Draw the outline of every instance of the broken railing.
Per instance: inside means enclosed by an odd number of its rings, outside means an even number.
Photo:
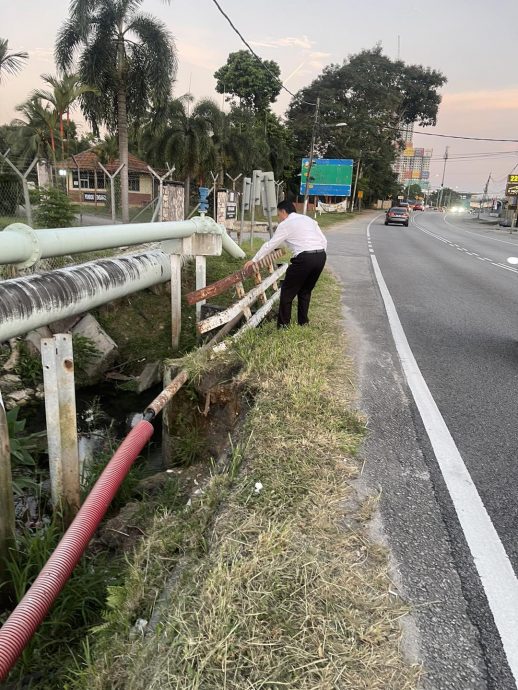
[[[219,328],[238,317],[243,317],[246,321],[239,333],[256,326],[264,319],[279,298],[280,294],[278,282],[287,270],[288,264],[279,264],[276,269],[273,263],[283,255],[282,250],[275,250],[260,261],[214,283],[186,295],[187,302],[191,305],[204,303],[208,299],[219,295],[234,287],[238,301],[215,314],[198,321],[197,326],[198,333],[202,335]],[[253,278],[255,286],[246,293],[244,286],[244,282],[249,277]],[[252,314],[252,307],[257,301],[261,306]],[[267,275],[262,278],[261,269],[267,269]],[[272,293],[268,298],[267,289],[271,289]]]
[[[48,411],[60,421],[54,424],[61,438],[56,439],[60,463],[50,470],[54,486],[59,486],[63,496],[53,495],[54,500],[64,499],[71,524],[41,572],[0,630],[0,681],[4,680],[50,609],[88,545],[122,481],[154,431],[151,421],[160,413],[189,378],[187,370],[183,369],[144,410],[143,418],[130,432],[103,471],[83,505],[79,508],[77,452],[77,444],[72,431],[75,427],[73,389],[73,359],[70,335],[62,334],[44,341],[45,392],[55,389],[56,398],[54,409]],[[280,294],[278,281],[286,271],[287,263],[274,267],[274,261],[280,258],[282,252],[277,250],[259,262],[188,295],[188,302],[195,305],[234,287],[238,298],[236,303],[215,315],[202,320],[198,324],[199,334],[219,329],[201,349],[212,349],[245,317],[246,323],[234,337],[259,323],[271,309]],[[5,414],[0,394],[0,488],[4,488],[0,496],[9,510],[0,521],[0,548],[7,549],[14,535],[14,515],[11,491],[10,451]],[[255,286],[246,293],[243,282],[251,276]],[[252,307],[257,301],[261,305],[252,315]],[[261,277],[261,268],[269,273],[265,278]],[[267,290],[273,293],[268,297]]]

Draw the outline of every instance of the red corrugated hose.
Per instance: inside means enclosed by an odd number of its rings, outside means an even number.
[[[55,600],[68,580],[74,568],[83,554],[121,484],[133,463],[153,434],[153,426],[147,421],[143,420],[133,428],[106,466],[78,513],[39,575],[0,630],[0,680],[5,679],[32,636],[46,616]]]

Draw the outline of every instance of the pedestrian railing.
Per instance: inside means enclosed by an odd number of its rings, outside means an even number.
[[[212,315],[198,321],[197,330],[200,335],[213,331],[238,318],[245,318],[245,323],[239,333],[256,326],[266,317],[280,296],[278,282],[287,270],[288,264],[282,263],[275,268],[274,264],[284,253],[280,250],[275,250],[257,263],[196,291],[187,294],[186,298],[189,305],[204,303],[208,299],[218,296],[234,287],[238,300],[234,304]],[[247,278],[253,278],[254,286],[246,293],[244,283]],[[253,314],[252,307],[258,302],[260,306]],[[267,276],[261,276],[261,270],[267,270]],[[271,294],[268,298],[267,290],[271,290]]]

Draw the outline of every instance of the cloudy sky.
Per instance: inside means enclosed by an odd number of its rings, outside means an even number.
[[[340,62],[349,55],[380,42],[388,56],[396,57],[400,35],[401,59],[441,70],[448,77],[436,128],[425,131],[466,136],[518,140],[518,72],[517,68],[518,4],[515,0],[495,0],[490,4],[481,0],[437,0],[433,3],[414,0],[367,0],[352,2],[345,0],[310,1],[306,0],[220,0],[220,4],[261,56],[279,62],[283,81],[292,92],[314,80],[325,64]],[[197,97],[212,96],[222,103],[222,96],[215,93],[214,71],[225,63],[228,53],[243,48],[242,44],[211,0],[172,0],[170,4],[155,0],[144,0],[143,9],[161,18],[174,34],[180,63],[174,94],[180,95],[190,90]],[[8,38],[11,49],[28,51],[31,59],[21,74],[4,82],[0,89],[0,123],[9,122],[15,115],[14,107],[26,98],[30,91],[41,84],[39,74],[54,71],[53,48],[57,29],[67,15],[69,0],[19,0],[0,0],[0,36]],[[488,176],[492,172],[491,193],[499,193],[505,185],[505,177],[518,162],[518,143],[463,141],[416,135],[414,144],[434,148],[431,176],[432,185],[439,185],[442,174],[442,158],[446,144],[450,147],[445,184],[466,191],[481,192]],[[280,114],[285,112],[290,96],[284,91],[273,108]]]

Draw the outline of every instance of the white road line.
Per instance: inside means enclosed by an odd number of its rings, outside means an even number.
[[[516,685],[518,682],[518,580],[499,537],[454,441],[416,362],[375,255],[371,259],[378,285],[382,295],[393,337],[406,378],[432,446],[483,587]]]
[[[459,250],[466,252],[467,255],[475,256],[478,260],[490,262],[490,263],[495,266],[518,274],[518,270],[505,265],[501,263],[496,262],[489,258],[485,257],[481,257],[476,253],[470,253],[467,249],[446,240],[440,236],[435,234],[424,228],[418,224],[414,221],[415,226],[421,231],[426,234],[432,237],[441,241],[446,242]],[[470,233],[473,234],[478,234],[476,233]]]
[[[490,239],[490,240],[515,246],[516,247],[518,246],[518,242],[512,242],[506,241],[476,232],[465,229],[458,226],[454,224],[449,222],[446,218],[446,216],[443,216],[443,219],[446,224],[455,229],[478,237]]]

